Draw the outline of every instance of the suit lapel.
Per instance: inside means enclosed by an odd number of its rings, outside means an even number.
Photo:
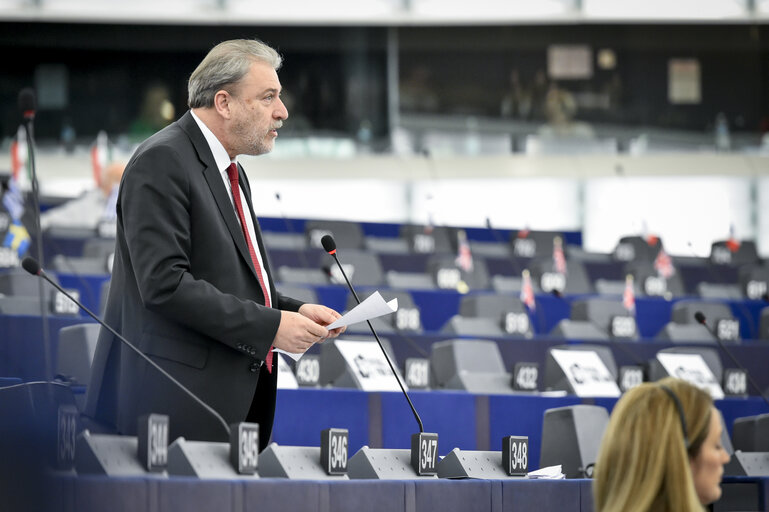
[[[189,136],[200,160],[204,165],[203,174],[226,225],[241,256],[251,270],[253,277],[257,278],[248,248],[231,200],[224,185],[222,177],[216,165],[208,143],[190,113],[188,111],[179,121],[180,125]]]

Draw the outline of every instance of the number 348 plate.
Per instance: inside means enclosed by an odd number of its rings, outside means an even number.
[[[525,476],[528,471],[528,436],[507,436],[503,438],[502,462],[506,472],[509,476]]]

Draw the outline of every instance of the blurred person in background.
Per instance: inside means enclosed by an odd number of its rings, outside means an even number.
[[[602,442],[595,468],[593,490],[596,512],[702,512],[706,505],[718,500],[722,492],[720,486],[724,465],[731,459],[721,444],[722,425],[720,415],[708,393],[685,381],[669,377],[654,383],[645,383],[626,392],[616,404]]]
[[[124,161],[113,161],[104,168],[98,186],[84,192],[79,196],[47,210],[41,214],[40,223],[43,231],[51,227],[71,227],[96,228],[100,222],[111,222],[115,220],[117,194],[120,181],[126,166]]]

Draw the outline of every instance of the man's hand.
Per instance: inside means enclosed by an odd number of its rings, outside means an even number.
[[[329,332],[325,327],[301,314],[287,311],[281,311],[281,318],[278,330],[273,341],[274,346],[290,353],[303,353],[315,343],[329,337]]]
[[[322,305],[314,304],[304,304],[298,310],[300,314],[322,326],[326,326],[332,323],[342,316],[339,313],[332,309]],[[347,327],[342,327],[328,331],[326,338],[335,338],[345,331]]]

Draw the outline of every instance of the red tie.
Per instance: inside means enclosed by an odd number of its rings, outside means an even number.
[[[227,171],[231,185],[233,198],[242,229],[248,248],[265,300],[265,306],[270,308],[270,299],[266,288],[258,258],[248,233],[246,220],[244,214],[240,195],[238,173],[237,165],[232,162]],[[267,355],[266,360],[267,369],[271,374],[273,359],[272,345]]]

